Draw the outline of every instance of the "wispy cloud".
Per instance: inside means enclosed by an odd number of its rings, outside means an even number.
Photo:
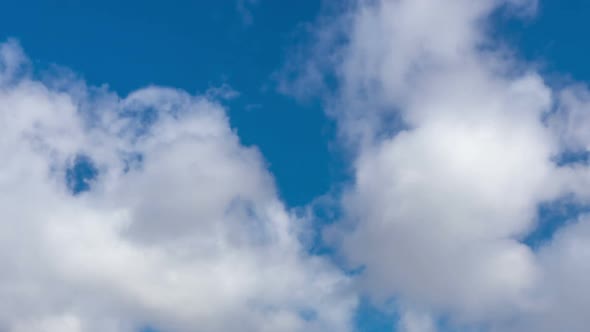
[[[259,1],[260,0],[237,0],[236,7],[236,9],[242,20],[245,25],[249,25],[253,24],[254,20],[254,17],[252,12],[253,8],[254,7],[258,5]]]

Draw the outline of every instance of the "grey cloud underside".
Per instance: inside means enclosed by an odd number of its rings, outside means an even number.
[[[104,88],[89,87],[69,75],[53,76],[42,82],[32,76],[29,63],[16,42],[10,41],[0,45],[0,178],[0,330],[14,332],[136,331],[147,325],[166,331],[348,331],[356,297],[348,291],[350,281],[323,259],[309,256],[298,240],[305,222],[288,211],[278,199],[272,178],[256,148],[242,146],[229,125],[223,107],[205,96],[195,96],[170,88],[150,87],[136,91],[123,99]],[[67,172],[82,155],[96,170],[96,177],[89,179],[88,190],[74,195],[66,180]]]
[[[342,141],[352,153],[354,182],[341,197],[344,219],[324,233],[352,268],[363,267],[358,283],[379,304],[395,299],[400,311],[399,330],[410,332],[435,331],[441,317],[450,324],[451,330],[516,331],[585,331],[590,323],[586,310],[590,301],[588,284],[584,282],[590,267],[589,217],[583,216],[568,223],[536,251],[522,242],[537,226],[539,205],[566,198],[581,206],[588,205],[590,172],[587,162],[563,163],[563,155],[588,153],[590,139],[589,89],[580,83],[553,89],[533,67],[518,61],[507,48],[491,38],[490,16],[499,9],[515,15],[534,15],[536,1],[488,0],[380,0],[353,2],[349,11],[336,19],[320,22],[315,40],[309,48],[305,63],[294,63],[287,69],[302,68],[295,79],[282,81],[282,87],[299,97],[322,90],[330,114],[338,121]],[[326,84],[335,79],[338,83],[336,91]],[[397,127],[391,129],[391,118],[396,119]]]

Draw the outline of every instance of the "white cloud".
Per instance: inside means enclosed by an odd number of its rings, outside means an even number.
[[[147,87],[122,98],[104,88],[89,87],[67,76],[50,77],[42,82],[34,79],[24,66],[28,61],[15,41],[0,46],[0,247],[0,330],[15,332],[42,331],[134,331],[147,324],[168,331],[311,331],[347,331],[356,299],[348,290],[349,280],[322,258],[309,256],[298,240],[302,221],[288,211],[278,199],[273,181],[257,149],[240,145],[239,139],[229,126],[223,107],[214,101],[170,88]],[[73,195],[65,180],[68,168],[76,164],[76,156],[86,156],[98,171],[97,177],[90,180],[90,191]]]
[[[493,331],[586,331],[587,319],[583,312],[590,297],[581,281],[590,265],[584,253],[589,240],[580,226],[566,226],[561,237],[536,252],[520,241],[535,228],[539,205],[571,194],[578,203],[588,204],[588,165],[561,165],[556,161],[563,152],[588,150],[588,93],[585,87],[570,87],[557,91],[549,87],[535,70],[513,58],[512,54],[490,37],[490,16],[497,10],[532,13],[537,5],[535,1],[465,0],[379,0],[375,1],[356,1],[350,10],[323,27],[311,48],[311,62],[301,64],[302,70],[291,87],[296,95],[301,92],[299,82],[309,89],[311,83],[322,84],[322,79],[337,79],[337,91],[327,97],[328,112],[338,120],[344,143],[354,154],[354,182],[342,197],[344,220],[325,233],[350,265],[364,267],[360,280],[364,289],[378,302],[394,298],[405,307],[417,307],[449,319],[456,327],[478,327]],[[401,326],[407,330],[433,330],[431,318],[402,315]],[[573,242],[576,250],[565,250]]]
[[[539,252],[539,264],[543,270],[542,277],[541,289],[537,290],[538,296],[537,306],[530,314],[522,316],[512,331],[517,331],[521,330],[546,332],[559,330],[570,331],[585,331],[590,323],[586,309],[590,304],[590,289],[587,282],[587,277],[590,272],[590,220],[588,216],[583,216],[575,223],[565,228],[556,234],[553,241]]]

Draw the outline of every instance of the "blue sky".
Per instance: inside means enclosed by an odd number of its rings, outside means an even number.
[[[108,85],[110,90],[123,97],[141,88],[152,85],[174,87],[198,96],[215,87],[228,86],[238,93],[237,97],[223,100],[231,127],[237,134],[242,145],[258,147],[278,190],[278,195],[288,209],[304,208],[321,196],[334,193],[338,197],[341,186],[355,181],[354,159],[343,151],[349,148],[337,134],[337,125],[345,122],[339,116],[331,117],[326,114],[329,103],[320,96],[305,100],[278,91],[280,73],[295,51],[311,42],[316,21],[327,14],[322,1],[243,1],[243,9],[236,0],[208,1],[174,1],[166,4],[156,1],[126,1],[24,0],[4,4],[0,14],[0,41],[16,38],[40,75],[56,65],[71,70],[92,86]],[[495,38],[509,43],[519,60],[533,65],[550,88],[590,81],[590,47],[584,40],[585,32],[590,31],[590,2],[579,0],[541,0],[536,15],[524,18],[500,14],[491,19]],[[355,330],[365,332],[398,331],[400,313],[378,309],[368,299],[377,292],[391,298],[391,293],[408,295],[411,304],[425,301],[418,309],[444,307],[440,314],[433,308],[435,321],[458,309],[470,323],[477,320],[461,309],[463,304],[438,302],[418,291],[405,293],[405,279],[400,276],[400,286],[363,289],[359,308],[354,313]],[[555,209],[555,200],[537,207],[540,226],[527,233],[519,228],[505,237],[520,237],[533,248],[547,241],[573,217],[585,212],[585,203],[575,202]],[[389,253],[385,250],[384,256],[378,254],[351,258],[354,266],[371,265],[372,257],[385,257]],[[75,176],[97,176],[99,169],[81,169]],[[377,285],[383,276],[377,274],[367,282]],[[334,253],[327,258],[340,264],[340,254]],[[89,185],[77,183],[79,191],[90,190]],[[434,332],[430,329],[416,330],[406,327],[408,332]],[[321,225],[334,222],[320,219],[313,221]],[[349,251],[364,251],[351,243]],[[145,322],[146,331],[153,331],[151,322]],[[369,152],[361,151],[359,155],[368,155],[364,160],[371,160]],[[72,176],[70,167],[67,174],[69,182]]]
[[[153,1],[103,1],[90,4],[80,1],[28,1],[11,2],[0,15],[0,38],[16,37],[41,69],[56,64],[72,69],[90,83],[96,85],[106,84],[123,95],[137,88],[152,84],[178,87],[195,93],[226,83],[240,93],[240,97],[229,102],[232,124],[238,131],[245,144],[259,146],[269,164],[284,198],[291,205],[302,205],[328,191],[335,180],[342,180],[346,171],[334,146],[334,125],[323,113],[320,106],[312,102],[301,103],[279,93],[272,75],[283,66],[287,55],[305,37],[302,26],[313,22],[321,12],[321,1],[263,1],[250,7],[253,19],[249,25],[237,8],[236,1],[226,0],[217,2],[180,0],[169,6]],[[567,75],[576,80],[590,81],[590,65],[586,60],[588,46],[574,37],[590,28],[587,18],[590,4],[581,0],[546,0],[541,2],[538,15],[531,19],[501,18],[496,26],[500,38],[509,41],[527,60],[539,62],[543,70],[552,75]]]
[[[194,93],[227,84],[240,93],[240,97],[229,102],[232,124],[238,131],[244,143],[250,145],[255,144],[261,149],[280,185],[284,199],[292,205],[302,205],[330,188],[331,179],[339,178],[341,170],[330,154],[330,141],[333,136],[333,128],[317,105],[300,103],[277,93],[273,73],[280,69],[287,53],[297,39],[301,39],[300,25],[312,22],[318,14],[321,6],[318,1],[289,2],[267,1],[251,7],[254,21],[250,24],[245,23],[243,16],[237,9],[236,1],[176,1],[173,5],[164,6],[159,2],[131,1],[102,1],[91,4],[80,1],[25,1],[12,3],[2,13],[0,28],[2,40],[12,36],[18,39],[42,69],[55,64],[72,69],[93,85],[107,84],[122,95],[141,87],[152,84],[178,87]],[[305,128],[305,133],[300,135],[300,128]]]

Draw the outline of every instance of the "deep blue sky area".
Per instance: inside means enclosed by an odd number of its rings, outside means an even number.
[[[171,86],[184,89],[192,93],[202,93],[209,88],[227,84],[240,93],[240,98],[227,102],[232,124],[245,144],[259,146],[275,176],[283,199],[290,205],[303,205],[320,193],[329,191],[329,183],[341,172],[331,159],[330,148],[334,129],[317,105],[302,105],[277,93],[273,73],[279,69],[301,25],[314,19],[321,6],[319,1],[262,1],[257,5],[249,6],[253,22],[248,23],[238,9],[236,0],[210,1],[197,0],[153,1],[130,1],[25,0],[8,2],[0,14],[0,38],[14,37],[20,41],[23,47],[40,69],[55,64],[70,68],[94,85],[107,84],[122,96],[135,89],[151,84]]]
[[[277,93],[272,74],[280,68],[304,24],[314,21],[321,11],[322,0],[262,0],[248,7],[253,21],[247,23],[238,8],[236,0],[206,1],[202,0],[146,1],[23,0],[7,2],[0,16],[0,38],[15,37],[40,69],[55,64],[70,68],[94,85],[106,84],[123,96],[132,90],[151,84],[174,86],[196,94],[225,83],[241,93],[240,97],[228,102],[231,122],[245,144],[259,146],[276,179],[282,198],[291,206],[303,205],[330,189],[330,184],[343,177],[346,170],[339,166],[333,144],[334,126],[324,115],[318,105],[302,104]],[[574,79],[590,82],[590,46],[580,42],[580,37],[590,30],[590,2],[582,0],[546,0],[540,2],[539,13],[535,18],[523,20],[501,20],[497,30],[501,38],[509,41],[523,57],[541,64],[547,73],[575,73]]]
[[[583,39],[590,31],[590,1],[584,0],[539,0],[538,14],[532,18],[503,20],[498,28],[501,37],[512,45],[524,59],[535,63],[540,66],[542,72],[552,79],[573,79],[586,82],[590,82],[590,63],[588,59],[590,55],[590,45]],[[560,74],[569,73],[570,77],[554,77]]]
[[[302,206],[330,190],[330,186],[344,177],[346,172],[334,144],[334,125],[324,114],[318,104],[303,104],[278,93],[273,75],[284,63],[295,41],[299,38],[302,24],[313,22],[321,12],[322,0],[262,0],[249,7],[251,22],[238,10],[237,0],[206,1],[202,0],[140,1],[103,0],[99,1],[65,0],[21,0],[6,1],[0,14],[0,41],[12,37],[17,39],[38,68],[48,68],[53,64],[70,68],[92,85],[107,84],[123,97],[132,90],[152,84],[176,87],[195,93],[203,93],[209,88],[227,84],[240,93],[238,98],[226,102],[232,125],[237,131],[243,143],[259,147],[276,179],[281,196],[290,207]],[[573,73],[572,79],[590,82],[590,45],[584,41],[590,29],[590,0],[541,0],[537,16],[523,20],[499,19],[496,30],[500,38],[509,42],[523,58],[540,64],[549,77],[556,73]],[[359,331],[373,332],[392,331],[394,324],[391,318],[364,301],[357,317]],[[551,226],[536,233],[539,238],[549,237],[555,228],[554,214],[547,213],[545,218]]]

